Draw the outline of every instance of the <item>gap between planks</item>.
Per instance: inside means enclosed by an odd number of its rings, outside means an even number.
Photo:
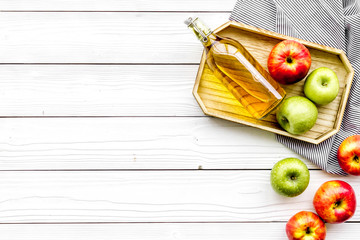
[[[140,239],[147,240],[177,240],[181,239],[192,240],[216,240],[221,239],[225,240],[252,239],[266,239],[277,240],[286,238],[285,227],[285,222],[269,222],[247,223],[205,223],[143,223],[125,224],[117,223],[75,224],[8,224],[0,225],[0,229],[3,238],[15,240],[46,240],[50,239],[57,240],[71,239],[86,240],[96,240],[100,239],[107,240],[136,240]],[[357,224],[349,223],[328,226],[326,240],[345,239],[358,240],[358,228]]]
[[[177,10],[167,10],[169,11],[163,10],[165,11],[159,10],[153,10],[135,11],[137,10],[132,11],[130,10],[126,11],[117,10],[119,11],[113,10],[108,10],[110,11],[102,10],[0,10],[0,14],[1,12],[8,13],[83,13],[134,13],[226,13],[230,15],[231,11],[214,11],[216,10],[210,11],[203,11],[199,10],[195,11],[189,10],[185,10],[181,11]]]
[[[47,240],[51,239],[56,240],[72,239],[83,240],[116,240],[120,239],[125,240],[136,240],[140,239],[147,240],[177,240],[181,239],[186,240],[235,240],[242,239],[251,240],[260,239],[277,240],[286,238],[285,227],[285,222],[269,222],[247,223],[205,223],[138,223],[130,224],[112,223],[108,224],[104,223],[90,224],[24,224],[0,225],[0,229],[3,238],[15,240]],[[358,240],[358,224],[348,223],[343,224],[327,226],[327,240],[343,239],[354,240]]]

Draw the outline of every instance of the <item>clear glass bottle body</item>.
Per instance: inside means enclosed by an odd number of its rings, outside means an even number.
[[[222,37],[215,34],[208,28],[197,18],[193,20],[190,18],[185,22],[202,43],[206,52],[206,61],[209,67],[217,78],[221,80],[222,82],[234,96],[244,107],[251,115],[257,119],[262,119],[278,106],[284,98],[286,94],[284,90],[270,75],[240,43],[234,39]]]

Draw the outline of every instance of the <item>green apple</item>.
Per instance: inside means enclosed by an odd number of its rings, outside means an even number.
[[[281,106],[279,108],[276,115],[277,120],[281,127],[291,134],[300,134],[304,133],[312,128],[317,120],[318,112],[316,105],[305,97],[296,96],[285,99]]]
[[[305,81],[304,88],[304,95],[316,104],[321,105],[325,105],[333,101],[337,97],[339,90],[339,81],[336,73],[332,70],[326,67],[320,67],[311,72],[308,76]]]
[[[274,190],[278,193],[282,195],[290,197],[294,197],[299,195],[304,192],[307,187],[309,183],[310,178],[310,174],[308,169],[306,165],[300,160],[296,158],[286,158],[281,160],[275,164],[271,172],[271,185]]]

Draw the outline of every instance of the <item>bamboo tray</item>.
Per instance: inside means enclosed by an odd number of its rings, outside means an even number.
[[[345,54],[342,50],[337,49],[321,45],[295,38],[247,25],[232,21],[230,21],[217,28],[214,32],[222,36],[227,36],[239,40],[250,52],[265,69],[267,69],[267,58],[274,45],[285,39],[292,39],[300,42],[308,48],[311,54],[312,62],[309,72],[319,67],[327,67],[333,70],[337,74],[340,84],[340,89],[337,98],[329,104],[324,106],[318,107],[319,114],[315,126],[303,135],[293,135],[282,129],[275,119],[275,111],[262,120],[257,120],[252,117],[233,96],[221,82],[212,73],[205,61],[205,54],[202,56],[193,92],[196,99],[205,114],[250,126],[315,144],[322,142],[338,132],[341,124],[353,77],[354,71]],[[288,97],[297,95],[304,96],[303,91],[304,79],[296,84],[288,85],[283,85]]]

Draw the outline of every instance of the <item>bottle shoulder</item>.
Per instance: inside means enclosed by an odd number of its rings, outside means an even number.
[[[234,47],[242,49],[244,48],[242,44],[236,40],[232,39],[233,38],[223,37],[218,35],[214,35],[216,36],[209,40],[210,41],[212,46],[219,45],[230,45]]]

